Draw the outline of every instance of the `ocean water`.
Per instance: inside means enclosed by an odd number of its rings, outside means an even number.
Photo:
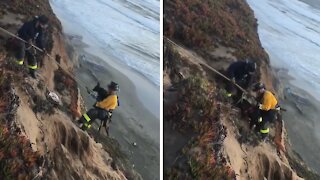
[[[55,12],[67,19],[68,22],[74,23],[74,27],[68,23],[69,27],[63,27],[69,29],[73,32],[79,32],[79,36],[84,33],[92,39],[92,41],[98,42],[100,47],[103,48],[106,53],[111,54],[124,65],[128,66],[138,72],[159,87],[160,83],[160,4],[159,0],[51,0],[50,2]],[[81,29],[75,29],[75,27],[81,27]]]
[[[270,56],[272,66],[289,69],[289,74],[295,79],[291,82],[296,86],[301,87],[320,101],[320,17],[320,11],[319,6],[311,6],[311,5],[298,0],[247,0],[254,12],[259,24],[258,28],[259,36],[263,46]]]
[[[313,169],[320,173],[320,158],[319,154],[320,148],[320,135],[319,130],[320,126],[319,115],[320,83],[320,1],[316,0],[247,0],[254,12],[259,24],[258,29],[260,39],[263,46],[270,56],[271,66],[288,69],[288,74],[294,78],[290,83],[285,85],[297,90],[299,96],[306,98],[307,102],[313,102],[315,107],[307,104],[302,104],[303,113],[299,113],[297,109],[291,107],[288,99],[283,103],[288,106],[288,111],[283,114],[283,118],[288,132],[289,138],[294,150],[299,153],[303,160]],[[299,91],[295,87],[302,89],[306,92]]]

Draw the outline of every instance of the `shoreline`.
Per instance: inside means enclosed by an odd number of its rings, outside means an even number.
[[[153,83],[147,78],[141,74],[112,55],[112,52],[108,51],[109,46],[103,46],[104,48],[101,47],[101,44],[99,44],[99,39],[91,34],[91,33],[87,31],[80,25],[76,23],[62,10],[56,7],[54,3],[50,3],[52,8],[53,8],[54,12],[59,19],[63,27],[63,32],[66,34],[71,34],[77,37],[81,37],[81,41],[76,43],[86,42],[83,47],[86,51],[99,57],[105,62],[109,65],[120,71],[122,74],[126,75],[131,82],[137,82],[133,83],[138,93],[138,98],[139,96],[140,101],[146,109],[153,113],[160,120],[160,87]],[[140,83],[143,83],[144,86],[141,86]]]
[[[94,46],[89,45],[88,47],[84,49],[84,52],[91,54],[95,54],[96,57],[100,57],[98,58],[102,60],[98,63],[100,63],[108,66],[105,67],[111,67],[115,69],[121,74],[125,76],[134,86],[137,96],[139,99],[139,101],[143,106],[146,109],[159,119],[159,123],[160,121],[160,87],[156,85],[139,73],[137,72],[133,69],[119,62],[111,55],[104,53],[104,49]],[[154,103],[157,102],[159,103]]]
[[[316,155],[320,145],[311,142],[318,142],[318,140],[314,133],[315,127],[316,115],[319,111],[318,107],[320,107],[320,102],[309,93],[291,82],[295,79],[288,73],[288,69],[270,66],[277,78],[277,80],[280,86],[277,90],[282,97],[280,99],[281,104],[288,110],[283,113],[283,118],[285,123],[285,127],[288,136],[287,140],[290,146],[290,150],[298,154],[307,165],[310,168],[318,174],[320,170],[320,160]]]
[[[110,129],[110,134],[111,138],[115,138],[120,144],[121,148],[125,153],[135,169],[146,179],[152,178],[155,174],[159,174],[160,159],[159,155],[160,151],[160,132],[159,128],[160,120],[150,112],[142,105],[136,106],[136,104],[142,104],[141,99],[137,96],[137,92],[135,86],[128,77],[108,63],[103,60],[99,57],[88,52],[89,45],[85,44],[81,39],[71,35],[72,39],[70,42],[72,46],[79,55],[85,55],[85,58],[79,60],[79,67],[75,68],[75,75],[81,80],[82,88],[80,85],[80,90],[86,104],[86,107],[90,108],[94,101],[91,97],[87,95],[86,90],[83,88],[84,84],[91,89],[96,85],[95,79],[90,71],[93,71],[100,82],[102,86],[106,86],[110,80],[114,80],[120,84],[120,93],[119,91],[120,106],[115,110]],[[137,143],[137,146],[133,146],[132,143]],[[70,38],[70,35],[64,35],[66,36]]]
[[[287,31],[277,24],[279,18],[273,17],[266,18],[272,12],[279,17],[279,16],[284,19],[293,12],[298,12],[298,10],[288,6],[284,3],[282,8],[278,3],[272,5],[269,3],[263,4],[248,1],[248,3],[253,12],[258,24],[257,32],[262,46],[269,55],[269,64],[274,80],[272,83],[276,91],[281,104],[288,111],[282,113],[287,136],[286,140],[289,144],[290,150],[296,152],[307,166],[319,174],[320,172],[320,159],[316,150],[320,150],[320,134],[316,131],[320,126],[317,115],[320,110],[320,101],[317,90],[317,84],[313,77],[307,76],[310,69],[302,70],[300,66],[292,66],[296,64],[301,65],[301,64],[290,56],[283,56],[284,54],[294,54],[298,48],[283,48],[281,52],[281,42],[290,42],[294,36],[290,36],[290,30],[288,33],[288,37],[281,39],[283,41],[271,41],[282,37],[278,34],[283,33],[287,34]],[[309,6],[316,5],[316,3],[308,0],[298,0],[311,5]],[[298,33],[292,30],[294,32],[301,38],[305,34],[300,32]],[[282,13],[277,10],[273,9],[278,7],[282,9]],[[304,19],[298,19],[302,22],[295,25],[303,24]],[[263,7],[269,9],[269,11],[264,11]],[[307,58],[304,56],[296,56],[300,58]],[[304,61],[309,65],[310,62]],[[291,62],[287,60],[291,58]],[[270,5],[270,10],[267,5]],[[296,17],[295,15],[290,18]]]

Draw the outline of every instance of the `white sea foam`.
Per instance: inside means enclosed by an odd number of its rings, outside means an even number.
[[[278,67],[283,67],[289,69],[289,74],[296,79],[292,82],[312,94],[320,100],[320,74],[319,70],[320,66],[320,11],[317,9],[297,0],[248,0],[248,2],[253,9],[258,20],[259,28],[259,35],[263,45],[270,56],[272,65]]]
[[[55,11],[63,13],[64,18],[68,18],[68,21],[72,21],[77,27],[81,27],[81,30],[73,30],[85,33],[95,39],[106,52],[114,56],[124,64],[129,66],[143,75],[159,87],[160,83],[160,23],[159,19],[160,7],[160,2],[156,0],[71,0],[52,0],[51,3]]]
[[[270,56],[271,65],[288,69],[289,75],[296,79],[290,83],[306,91],[319,100],[320,98],[320,74],[319,70],[320,66],[320,10],[297,0],[247,0],[250,5],[253,9],[258,20],[258,24],[259,36],[263,46]],[[286,127],[294,149],[296,152],[300,153],[301,157],[307,162],[310,167],[320,172],[320,159],[318,155],[320,146],[319,142],[320,138],[320,134],[318,130],[320,126],[318,113],[316,109],[309,112],[310,106],[302,105],[303,109],[305,113],[301,114],[294,112],[294,109],[283,114],[283,117],[286,122]],[[310,102],[316,102],[306,95],[300,92],[303,98],[308,97]],[[303,0],[310,4],[315,3],[307,0]]]

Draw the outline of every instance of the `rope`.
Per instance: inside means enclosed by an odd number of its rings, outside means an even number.
[[[21,41],[28,44],[33,47],[37,50],[43,53],[44,51],[40,48],[33,44],[28,42],[14,34],[1,27],[0,26],[0,31],[1,31]],[[86,89],[86,87],[82,86],[79,82],[81,81],[74,76],[75,75],[70,74],[70,72],[69,72],[65,70],[65,71],[71,78],[77,82],[78,82],[77,84],[83,88]],[[55,61],[56,61],[56,58],[53,57],[47,53],[44,54],[49,57],[51,59]],[[60,67],[61,69],[65,69],[58,63],[57,62],[58,67]],[[97,80],[96,76],[95,79]]]
[[[28,42],[14,34],[8,31],[1,27],[0,26],[0,30],[5,33],[11,36],[16,38],[17,39],[30,45],[36,49],[41,52],[43,52],[43,50],[36,46]],[[47,54],[50,58],[54,58],[52,57],[51,56]]]
[[[227,77],[214,68],[205,63],[204,63],[200,61],[198,61],[199,63],[200,64],[206,67],[218,75],[231,83],[237,87],[238,89],[247,94],[249,94],[248,92],[239,85],[231,80],[231,79]],[[184,49],[186,49],[177,44],[168,38],[166,37],[162,37],[172,44],[174,44],[174,45]]]
[[[244,97],[244,95],[248,95],[249,97],[247,98],[250,98],[256,102],[256,100],[254,96],[249,93],[239,85],[231,80],[231,79],[227,77],[217,70],[206,63],[202,62],[198,60],[198,62],[201,66],[202,65],[206,67],[219,76],[223,78],[231,83],[237,87],[237,88],[243,92],[242,96],[241,97],[237,102],[237,103],[241,102]],[[177,44],[168,38],[166,37],[162,37],[165,39],[170,43],[183,49],[186,49],[180,45]]]
[[[246,95],[254,101],[257,102],[255,97],[252,95],[247,91],[241,87],[241,86],[234,82],[229,78],[224,75],[217,70],[206,63],[199,61],[197,62],[201,65],[202,65],[206,67],[221,77],[228,81],[234,85],[240,90],[244,93],[242,94],[241,98],[238,101],[237,103],[241,102],[242,99],[245,98],[245,94]],[[177,44],[168,38],[164,36],[163,38],[165,39],[170,43],[183,49],[186,49],[180,45]],[[281,107],[280,110],[283,111],[287,111],[287,110]]]

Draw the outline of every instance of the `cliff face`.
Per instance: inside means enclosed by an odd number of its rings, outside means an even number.
[[[270,139],[267,143],[261,142],[257,136],[248,129],[248,118],[239,108],[232,105],[224,95],[225,84],[224,80],[209,68],[213,68],[222,72],[227,68],[230,63],[238,59],[248,58],[257,62],[259,69],[258,73],[254,80],[264,82],[268,89],[276,91],[276,80],[273,76],[269,63],[268,55],[261,46],[257,32],[257,22],[251,9],[244,0],[223,0],[211,1],[207,0],[199,1],[190,0],[184,1],[179,0],[171,1],[164,0],[164,7],[164,71],[164,168],[167,179],[181,178],[192,179],[298,179],[302,177],[308,179],[319,179],[318,175],[309,170],[303,163],[290,153],[291,149],[287,142],[285,130],[280,115],[278,121],[271,127]]]
[[[87,134],[80,130],[73,121],[80,115],[80,109],[79,105],[80,99],[76,82],[73,77],[72,70],[75,61],[71,59],[67,52],[61,25],[59,21],[53,13],[48,1],[39,0],[33,1],[28,0],[10,1],[5,0],[0,2],[1,11],[0,14],[0,26],[14,33],[23,21],[31,19],[35,15],[43,14],[47,15],[52,23],[47,36],[48,43],[47,48],[52,56],[58,55],[62,57],[59,62],[47,57],[40,63],[41,67],[37,80],[28,77],[27,70],[16,65],[15,60],[11,51],[4,48],[5,40],[9,37],[1,32],[0,39],[1,46],[0,53],[0,97],[1,101],[0,106],[0,145],[0,165],[1,169],[0,176],[9,179],[32,179],[36,177],[41,177],[45,179],[126,179],[129,175],[122,170],[101,144],[97,143]],[[48,96],[49,92],[55,92],[61,100],[60,104],[53,103]],[[44,56],[39,53],[38,56]]]
[[[257,63],[261,69],[256,78],[256,80],[260,79],[267,84],[269,88],[274,90],[272,82],[276,81],[273,77],[268,75],[271,71],[269,65],[269,59],[268,55],[264,50],[261,45],[257,31],[257,22],[252,11],[246,1],[242,0],[209,1],[209,0],[200,1],[190,0],[184,1],[180,0],[170,1],[164,0],[164,36],[181,43],[185,46],[194,50],[197,54],[201,55],[208,64],[213,66],[218,63],[222,64],[224,68],[227,64],[236,59],[251,59],[257,62]],[[233,54],[231,56],[227,54]]]
[[[254,17],[253,12],[245,1],[234,0],[216,1],[210,1],[206,0],[200,1],[190,0],[184,1],[180,0],[170,1],[164,0],[164,18],[164,34],[168,37],[181,42],[185,45],[191,48],[196,49],[203,54],[207,55],[207,59],[214,58],[214,56],[210,56],[211,52],[217,48],[217,46],[222,45],[235,48],[234,54],[235,54],[237,58],[246,58],[250,57],[265,61],[268,61],[268,56],[261,47],[261,46],[257,32],[257,22]]]

